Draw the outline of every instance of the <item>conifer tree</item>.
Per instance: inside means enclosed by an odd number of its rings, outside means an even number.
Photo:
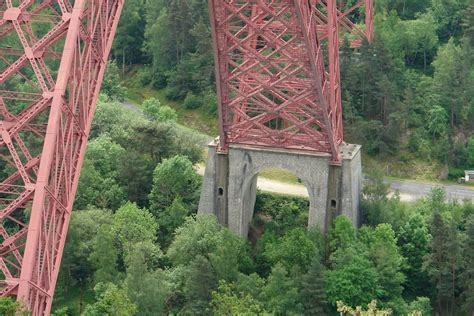
[[[262,296],[266,309],[278,315],[292,314],[301,314],[302,306],[298,301],[299,296],[298,289],[296,288],[294,280],[289,275],[283,264],[277,263],[272,269],[272,271],[262,292]]]
[[[95,239],[93,247],[93,251],[90,256],[91,260],[94,264],[97,269],[94,278],[96,283],[105,282],[103,283],[111,282],[115,281],[118,273],[117,266],[118,253],[114,244],[114,236],[109,226],[103,225],[99,230]]]
[[[210,304],[212,297],[212,292],[217,289],[217,280],[214,272],[208,260],[199,254],[190,265],[183,291],[186,299],[186,304],[181,314],[188,315],[211,315],[211,310]]]
[[[302,281],[301,299],[303,306],[305,315],[326,315],[326,307],[327,301],[325,292],[325,288],[324,267],[321,263],[319,258],[316,255],[313,259],[310,265],[307,273],[303,276]]]
[[[161,315],[165,314],[165,304],[170,291],[168,283],[164,272],[159,269],[153,271],[150,267],[158,255],[157,247],[151,243],[136,243],[127,259],[126,280],[128,296],[131,300],[138,308],[139,315]]]
[[[435,209],[431,223],[431,234],[433,238],[430,244],[430,253],[424,258],[423,268],[427,273],[436,288],[436,306],[437,312],[441,315],[453,315],[455,296],[457,272],[459,263],[458,260],[460,248],[458,233],[454,222],[447,224],[442,215],[439,209]]]
[[[398,243],[400,246],[400,251],[404,258],[406,258],[406,263],[403,268],[403,271],[406,276],[405,291],[404,293],[408,299],[412,299],[423,296],[429,296],[431,287],[426,285],[430,283],[427,273],[422,269],[423,259],[429,252],[429,245],[431,238],[428,228],[421,214],[414,214],[403,227],[402,226],[398,235]]]
[[[469,315],[474,315],[474,215],[472,215],[467,219],[466,232],[466,240],[464,250],[466,262],[466,268],[463,274],[461,279],[464,280],[464,308],[465,312]]]

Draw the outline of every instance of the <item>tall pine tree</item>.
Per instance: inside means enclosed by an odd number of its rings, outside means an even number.
[[[431,223],[431,228],[432,240],[430,244],[430,253],[424,259],[423,267],[429,276],[436,289],[435,299],[437,312],[441,315],[453,315],[456,284],[457,265],[454,261],[458,254],[457,240],[457,232],[453,231],[453,224],[447,224],[438,208],[435,208]]]
[[[183,291],[186,299],[186,303],[184,308],[180,314],[187,315],[211,315],[211,308],[210,304],[212,297],[212,292],[217,289],[217,280],[214,272],[209,262],[205,257],[198,255],[192,263],[190,264],[187,277]]]
[[[325,288],[324,267],[321,263],[319,258],[316,255],[313,259],[310,265],[307,273],[303,276],[302,280],[301,299],[303,306],[305,315],[326,315],[327,299],[326,300]]]
[[[467,219],[466,232],[467,236],[464,249],[464,256],[466,260],[466,268],[461,278],[464,282],[464,295],[464,308],[465,312],[469,315],[474,315],[474,215],[472,215]]]

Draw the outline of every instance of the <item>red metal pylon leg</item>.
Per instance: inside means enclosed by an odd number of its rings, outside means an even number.
[[[339,33],[344,30],[352,34],[352,47],[359,47],[364,39],[372,40],[373,22],[373,0],[361,0],[350,8],[342,0],[209,0],[209,5],[215,52],[220,124],[220,149],[225,151],[231,143],[313,151],[330,154],[334,163],[340,163],[339,147],[343,140],[339,54],[340,42]],[[352,22],[350,16],[357,11],[360,15],[365,13],[365,29]]]
[[[124,0],[24,0],[20,1],[0,0],[0,170],[0,260],[1,282],[0,295],[17,296],[34,315],[49,315],[75,194],[90,128],[108,56]]]

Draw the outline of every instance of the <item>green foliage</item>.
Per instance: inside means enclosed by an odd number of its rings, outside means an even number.
[[[111,315],[124,316],[135,315],[137,312],[137,306],[131,302],[127,295],[127,290],[124,288],[111,283],[98,283],[94,288],[96,295],[96,301],[93,305],[88,305],[85,310],[83,315],[88,316],[94,316]]]
[[[187,216],[190,215],[190,212],[187,205],[183,202],[182,198],[178,195],[174,200],[170,206],[166,208],[157,215],[158,217],[156,218],[159,228],[158,240],[163,247],[167,247],[171,242],[174,236],[174,231],[184,223]]]
[[[326,290],[328,302],[334,306],[340,301],[346,302],[353,306],[364,305],[369,303],[373,298],[378,297],[381,292],[381,286],[376,268],[372,262],[360,255],[353,255],[351,260],[333,270],[327,272],[326,277]]]
[[[125,282],[127,284],[128,296],[133,303],[138,307],[138,315],[160,315],[165,314],[166,306],[166,301],[170,293],[170,286],[167,282],[165,273],[159,269],[153,270],[158,255],[151,245],[145,243],[138,243],[133,248],[127,259],[126,277]]]
[[[302,302],[305,315],[323,315],[327,314],[327,300],[325,290],[325,269],[317,256],[314,256],[307,272],[302,278],[302,283],[301,287],[300,300]]]
[[[203,105],[203,101],[200,97],[195,95],[191,93],[188,93],[184,101],[183,106],[188,109],[195,109],[200,107]]]
[[[242,240],[236,238],[234,234],[228,230],[221,230],[221,238],[217,246],[215,251],[209,254],[210,261],[218,278],[222,280],[231,281],[235,281],[239,274],[239,264],[243,258],[239,258],[239,252],[245,255],[245,249]],[[233,248],[233,252],[229,250]]]
[[[245,242],[227,229],[221,227],[214,216],[199,215],[194,218],[187,218],[184,224],[176,230],[175,237],[168,250],[167,255],[175,265],[185,265],[197,256],[202,256],[208,259],[212,265],[214,270],[218,273],[219,277],[228,280],[234,280],[237,276],[238,269],[245,270],[251,269],[250,260]]]
[[[434,105],[428,112],[428,129],[433,136],[434,137],[440,136],[444,134],[446,132],[447,128],[448,119],[446,111],[444,108],[438,105]]]
[[[158,227],[154,217],[148,210],[139,208],[136,204],[129,202],[117,210],[117,211],[114,215],[112,223],[112,232],[119,246],[120,252],[126,256],[130,253],[136,243],[143,242],[149,242],[153,243],[156,239],[156,235]]]
[[[256,202],[255,209],[257,213],[262,213],[271,217],[277,226],[277,231],[289,231],[291,228],[300,227],[307,224],[308,220],[307,219],[309,207],[309,203],[307,199],[295,197],[288,197],[275,195],[268,193],[258,192]]]
[[[303,306],[299,301],[299,295],[297,285],[292,277],[289,276],[287,271],[283,265],[278,262],[272,269],[272,271],[268,278],[267,283],[263,289],[262,294],[261,294],[264,300],[266,310],[270,311],[278,315],[289,314],[301,314]]]
[[[395,10],[400,17],[404,19],[412,19],[418,14],[427,10],[431,4],[431,0],[410,1],[404,2],[397,0],[384,0],[379,2],[375,3],[376,7],[378,5],[377,9],[382,9],[382,8],[388,12]]]
[[[216,93],[210,89],[204,94],[203,99],[203,106],[205,110],[208,114],[213,116],[217,116],[218,111],[217,98]]]
[[[8,297],[0,297],[0,314],[6,316],[8,316],[29,315],[30,314],[28,310],[24,309],[21,305],[12,298]]]
[[[101,92],[105,94],[112,99],[119,101],[124,101],[126,90],[121,84],[119,70],[116,63],[112,62],[108,62],[106,71],[103,79],[101,88]]]
[[[351,221],[345,216],[340,216],[335,219],[334,226],[329,232],[328,241],[330,252],[333,253],[340,249],[343,251],[348,249],[352,247],[356,242],[356,231],[353,226]]]
[[[421,315],[432,315],[432,308],[430,300],[428,297],[417,297],[415,301],[411,302],[409,306],[409,311],[410,313],[421,312]]]
[[[378,316],[387,316],[392,315],[392,311],[389,309],[383,310],[385,309],[378,309],[377,306],[377,302],[375,301],[371,301],[371,302],[367,304],[367,310],[363,310],[362,306],[357,306],[354,310],[352,307],[345,305],[342,301],[338,301],[340,302],[337,302],[337,310],[340,314],[342,316],[373,316],[371,315]]]
[[[82,171],[75,204],[77,209],[84,209],[91,205],[101,208],[107,208],[116,209],[125,201],[126,195],[124,190],[119,181],[119,173],[116,167],[125,153],[124,149],[113,141],[109,136],[104,135],[90,141],[87,150],[86,157]]]
[[[366,257],[372,261],[377,271],[380,288],[380,292],[373,298],[377,298],[383,302],[387,302],[393,310],[398,311],[403,310],[403,306],[399,303],[404,301],[402,299],[403,284],[405,281],[405,276],[401,271],[404,259],[399,252],[394,232],[390,224],[380,224],[374,230],[366,227],[361,229],[359,234],[359,238],[366,248],[367,253]]]
[[[151,98],[146,100],[142,103],[142,107],[145,114],[149,119],[156,120],[158,115],[159,110],[161,106],[161,104],[159,100],[155,98]]]
[[[206,216],[200,215],[193,218],[191,217],[186,219],[184,225],[177,229],[175,238],[168,250],[167,254],[176,265],[185,264],[194,258],[199,255],[206,255],[213,252],[216,248],[219,238],[219,233],[221,229],[214,216]]]
[[[83,164],[83,169],[82,167],[80,182],[78,186],[77,197],[75,201],[75,207],[78,209],[85,209],[89,207],[110,208],[116,208],[123,203],[126,198],[125,192],[115,178],[105,178],[96,170],[92,161],[86,158]]]
[[[68,308],[69,307],[65,307],[58,309],[54,311],[55,312],[50,315],[54,316],[68,316],[70,312]]]
[[[398,243],[400,246],[400,252],[405,259],[406,257],[406,263],[403,267],[403,271],[406,276],[405,291],[406,297],[413,299],[419,296],[430,294],[429,290],[426,286],[429,282],[428,276],[422,268],[423,259],[429,252],[429,244],[431,240],[428,227],[422,215],[420,214],[413,214],[408,220],[406,224],[402,226],[398,234]]]
[[[94,277],[96,283],[105,282],[103,283],[112,282],[116,282],[118,273],[117,267],[118,253],[114,243],[115,241],[115,237],[110,227],[103,225],[98,231],[94,241],[93,248],[90,258],[96,268],[96,271]]]
[[[162,210],[172,205],[173,201],[175,200],[176,196],[180,196],[185,205],[192,206],[196,203],[198,196],[198,189],[200,184],[199,177],[194,170],[192,163],[187,157],[181,156],[177,156],[165,160],[155,168],[153,179],[153,187],[149,197],[151,210],[156,217],[160,218]]]
[[[129,64],[142,62],[144,57],[141,49],[143,46],[146,20],[145,15],[146,9],[144,0],[131,0],[124,3],[124,6],[116,34],[112,52],[113,56],[124,65]]]
[[[236,291],[235,286],[227,284],[225,281],[220,281],[219,284],[218,291],[214,291],[212,294],[213,315],[217,315],[221,316],[228,315],[239,315],[246,316],[267,314],[259,302],[255,298],[248,294],[241,293]]]
[[[459,257],[460,253],[460,243],[455,221],[452,219],[448,222],[443,216],[441,212],[444,206],[444,197],[441,191],[434,191],[431,200],[431,204],[433,208],[433,213],[430,230],[433,238],[430,243],[430,253],[424,257],[423,268],[427,273],[431,281],[435,285],[436,293],[435,295],[438,312],[446,314],[453,314],[456,307],[455,305],[457,281],[458,276],[457,274],[460,267]]]
[[[158,99],[152,98],[144,101],[142,105],[144,113],[149,119],[154,120],[161,122],[168,122],[168,123],[177,121],[177,112],[168,106],[162,106]]]
[[[461,280],[463,280],[464,294],[464,309],[466,313],[474,311],[474,252],[472,251],[474,248],[474,215],[470,215],[467,220],[466,227],[466,240],[464,249],[466,261],[466,268],[464,272],[461,277]]]
[[[403,218],[407,216],[406,214],[407,210],[401,202],[397,192],[394,196],[389,197],[390,186],[385,183],[383,174],[380,170],[374,169],[369,172],[366,183],[362,189],[363,197],[361,206],[363,214],[363,223],[373,226],[383,223],[390,223],[394,229],[398,229],[403,223]]]
[[[182,313],[185,315],[211,315],[211,308],[210,304],[212,297],[212,292],[217,289],[217,280],[215,275],[209,262],[205,257],[198,255],[190,264],[186,275],[186,279],[183,291],[187,302]]]
[[[431,12],[432,12],[436,22],[438,29],[438,34],[440,38],[445,40],[451,36],[459,35],[462,30],[461,26],[463,18],[463,14],[466,8],[468,2],[463,0],[454,0],[450,1],[436,0],[432,0]]]
[[[84,168],[79,186],[76,208],[85,209],[90,205],[102,208],[116,209],[127,200],[134,202],[143,207],[149,205],[148,196],[152,188],[153,176],[153,171],[158,163],[164,159],[179,155],[187,156],[193,164],[199,161],[202,155],[202,145],[205,141],[203,136],[187,128],[178,125],[172,121],[174,114],[170,116],[166,107],[161,106],[156,114],[159,121],[151,121],[144,116],[142,112],[128,109],[120,104],[107,100],[103,100],[98,103],[98,107],[91,133],[91,143],[87,158],[84,163]],[[153,100],[149,100],[149,104],[154,105]],[[102,165],[106,166],[106,173]]]
[[[133,135],[133,128],[146,123],[146,118],[142,116],[139,112],[124,107],[124,106],[117,102],[112,101],[103,96],[100,97],[98,102],[96,111],[91,129],[91,137],[92,139],[104,134],[108,134],[115,143],[120,144],[123,148],[127,148],[130,143],[130,139]]]
[[[248,275],[240,273],[235,284],[236,291],[243,294],[248,295],[256,299],[259,298],[262,290],[265,285],[265,280],[257,274],[255,273]]]
[[[94,209],[72,213],[67,239],[64,250],[58,282],[56,287],[55,302],[62,302],[68,299],[70,294],[76,290],[85,291],[88,282],[92,280],[96,270],[98,263],[91,259],[92,254],[95,250],[98,232],[105,226],[110,225],[112,219],[112,215],[110,211]],[[108,266],[100,266],[101,269],[107,270],[115,268],[115,262],[112,262],[112,267]],[[111,252],[114,257],[114,249],[106,248],[105,253]]]
[[[185,1],[181,0],[174,0],[166,2],[160,1],[147,2],[147,25],[145,33],[146,43],[146,50],[152,57],[156,72],[163,75],[167,78],[168,88],[167,96],[171,99],[184,99],[189,92],[199,93],[210,87],[213,81],[213,63],[211,37],[208,21],[207,6],[202,0]]]
[[[311,239],[306,228],[297,228],[291,230],[286,234],[279,238],[278,242],[268,244],[265,249],[264,255],[272,265],[273,265],[279,262],[289,271],[293,268],[299,268],[306,272],[306,270],[313,258],[317,253],[316,243]]]
[[[403,35],[403,47],[404,45],[406,64],[411,65],[422,64],[424,72],[427,70],[428,62],[433,59],[434,52],[438,42],[438,38],[436,32],[436,24],[432,14],[426,13],[413,20],[407,20],[400,23],[402,27],[405,31]],[[417,60],[421,56],[422,60],[421,62]]]

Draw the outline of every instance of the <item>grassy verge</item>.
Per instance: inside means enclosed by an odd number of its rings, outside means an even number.
[[[295,184],[299,183],[298,178],[295,174],[290,171],[284,169],[276,168],[271,168],[263,171],[258,175],[264,178],[277,181],[291,184]]]
[[[378,158],[371,157],[367,155],[363,155],[363,167],[366,173],[374,169],[382,170],[386,177],[396,179],[408,179],[420,181],[426,181],[436,183],[441,183],[439,176],[442,172],[443,167],[440,163],[434,162],[429,162],[418,159],[408,159],[404,160],[397,156],[392,157]],[[451,183],[453,182],[447,181]]]

